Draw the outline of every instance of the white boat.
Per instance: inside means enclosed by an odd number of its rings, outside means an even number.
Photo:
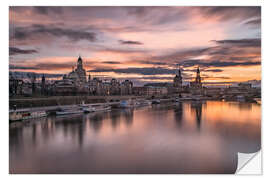
[[[120,108],[130,108],[137,107],[141,104],[140,103],[134,100],[122,100],[119,105]]]
[[[96,112],[94,111],[96,110],[95,107],[89,106],[85,106],[87,107],[83,107],[83,109],[82,109],[84,113]]]
[[[47,116],[46,112],[44,111],[35,111],[31,112],[31,111],[27,109],[23,109],[21,110],[13,110],[9,111],[9,120],[12,121],[26,120],[29,119],[38,118]]]
[[[138,101],[139,105],[142,106],[147,106],[152,104],[152,102],[148,100],[142,100]]]
[[[83,100],[81,105],[80,103],[78,106],[80,108],[86,108],[90,106],[86,104],[85,104]]]
[[[98,106],[94,107],[90,105],[88,107],[84,107],[83,110],[84,113],[96,112],[103,111],[107,111],[111,110],[111,107],[109,106]]]
[[[111,106],[100,106],[96,107],[93,108],[95,108],[95,112],[103,111],[107,111],[111,110]]]
[[[66,109],[62,110],[64,109],[61,110],[56,112],[56,115],[65,115],[74,114],[83,113],[83,111],[82,110],[78,110]]]

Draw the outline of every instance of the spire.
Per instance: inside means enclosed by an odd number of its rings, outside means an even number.
[[[200,74],[200,70],[198,65],[197,70],[197,74]]]
[[[181,69],[179,65],[179,72],[178,73],[179,77],[183,77],[181,75]]]
[[[77,63],[77,68],[78,70],[83,69],[83,64],[81,56],[79,56]]]
[[[45,75],[43,73],[42,79],[42,83],[45,83]]]
[[[81,61],[82,61],[82,59],[80,55],[79,54],[78,62]]]
[[[197,74],[195,82],[200,83],[201,83],[200,70],[198,65],[197,72]]]

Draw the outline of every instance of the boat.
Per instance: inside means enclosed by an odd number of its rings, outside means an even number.
[[[134,100],[122,100],[119,105],[120,108],[131,108],[136,107],[140,105],[140,103]]]
[[[158,99],[154,99],[153,101],[152,99],[152,104],[160,104],[160,100]]]
[[[74,114],[83,113],[83,111],[82,110],[78,110],[66,109],[61,109],[55,113],[57,114],[55,115],[65,115]]]
[[[240,102],[245,102],[246,100],[244,96],[243,95],[240,95],[236,96],[237,101]]]
[[[94,112],[104,111],[108,111],[111,110],[111,106],[105,106],[107,105],[103,106],[99,106],[95,107],[94,106],[95,110]]]
[[[152,102],[148,100],[142,100],[138,101],[139,105],[142,106],[147,106],[152,104]]]
[[[172,98],[172,102],[179,102],[181,100],[177,97],[173,99]]]
[[[90,106],[83,107],[82,109],[84,113],[96,112],[94,111],[97,110],[93,107],[89,105]]]
[[[90,105],[85,104],[83,100],[82,103],[78,105],[76,105],[80,108],[86,108]]]
[[[20,110],[13,110],[9,111],[9,120],[12,121],[26,120],[30,119],[43,117],[47,116],[47,113],[44,111],[31,111],[28,109],[22,109]]]
[[[84,107],[83,110],[84,113],[96,112],[103,111],[107,111],[111,110],[111,106],[98,106],[94,107],[90,105],[88,107]]]

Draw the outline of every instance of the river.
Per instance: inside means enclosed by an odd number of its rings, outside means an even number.
[[[114,109],[109,112],[102,112],[56,117],[52,116],[25,122],[11,123],[9,129],[9,165],[10,173],[159,173],[235,173],[237,166],[237,152],[254,153],[261,149],[261,106],[253,103],[210,101],[202,102],[196,101],[164,104],[148,106],[132,109]]]

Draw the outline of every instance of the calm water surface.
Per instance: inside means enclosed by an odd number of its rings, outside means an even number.
[[[9,128],[10,138],[9,153],[10,165],[10,173],[235,173],[237,166],[237,152],[250,153],[258,151],[261,146],[261,109],[260,105],[249,103],[227,102],[209,101],[205,102],[186,102],[175,104],[164,104],[132,109],[113,110],[110,112],[58,117],[49,117],[22,123],[12,123]]]

